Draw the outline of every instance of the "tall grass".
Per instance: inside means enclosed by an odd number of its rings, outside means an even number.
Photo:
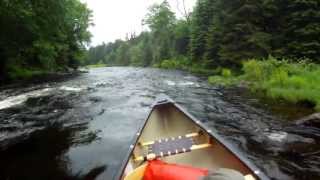
[[[33,78],[42,76],[47,74],[48,72],[44,70],[36,69],[31,69],[23,68],[17,65],[10,65],[12,66],[8,67],[8,76],[10,80],[28,80]]]
[[[209,76],[217,73],[217,70],[214,70],[206,68],[204,65],[195,63],[192,63],[192,61],[186,57],[182,56],[171,59],[163,60],[161,63],[153,65],[153,67],[167,69],[176,69],[188,71],[195,74],[204,75]]]
[[[210,84],[216,84],[226,86],[238,84],[245,81],[249,86],[252,91],[259,91],[271,98],[278,99],[282,99],[292,103],[308,102],[308,104],[313,106],[316,110],[320,111],[320,65],[306,62],[308,61],[291,62],[288,60],[278,60],[270,56],[269,58],[261,60],[253,59],[243,62],[242,71],[244,72],[238,76],[234,76],[230,70],[226,69],[222,69],[220,75],[210,76],[208,80]]]
[[[320,111],[320,66],[315,64],[309,63],[305,61],[301,61],[297,63],[292,63],[287,60],[277,60],[270,56],[267,60],[250,60],[243,63],[243,69],[244,73],[243,78],[251,83],[251,89],[256,90],[263,90],[269,97],[277,99],[283,99],[293,103],[308,102],[314,105],[316,109]]]
[[[107,65],[105,64],[91,64],[93,65],[88,65],[85,67],[90,68],[94,68],[107,67]]]

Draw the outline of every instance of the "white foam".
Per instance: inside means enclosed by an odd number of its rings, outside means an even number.
[[[107,86],[109,84],[105,82],[98,82],[93,84],[95,85],[93,86],[99,87],[103,86]]]
[[[166,80],[165,82],[167,85],[172,86],[176,85],[176,83],[170,80]]]
[[[195,84],[194,82],[180,82],[179,85],[182,86],[191,86]]]
[[[288,134],[289,133],[284,132],[280,132],[282,131],[278,132],[266,133],[267,137],[271,140],[281,142],[287,138]]]
[[[15,96],[12,96],[7,98],[2,101],[0,101],[0,110],[3,109],[5,109],[14,106],[18,105],[26,101],[28,98],[33,97],[37,97],[49,94],[49,92],[53,89],[51,88],[44,88],[46,89],[37,90],[29,92]]]
[[[62,86],[58,89],[66,91],[79,92],[83,90],[83,88],[77,87]]]

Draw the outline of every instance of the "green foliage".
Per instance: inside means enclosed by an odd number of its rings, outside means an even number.
[[[160,68],[171,69],[180,69],[187,70],[190,65],[190,62],[188,58],[184,57],[178,57],[180,58],[167,60],[162,61],[158,67]]]
[[[244,1],[238,1],[232,0],[228,1],[222,0],[198,0],[192,16],[190,52],[193,60],[197,62],[202,62],[206,64],[210,67],[223,66],[228,66],[239,67],[242,61],[251,58],[265,58],[270,54],[279,58],[288,58],[293,59],[308,58],[319,62],[320,56],[318,49],[320,49],[320,42],[319,38],[320,34],[319,16],[320,8],[319,1],[315,0],[307,1],[296,0],[298,1],[280,0],[276,1],[270,0]]]
[[[291,102],[296,103],[303,101],[307,101],[314,104],[318,109],[320,102],[320,69],[319,65],[316,65],[302,61],[298,63],[291,63],[285,60],[279,61],[275,60],[274,58],[270,57],[270,58],[262,61],[252,60],[244,62],[243,68],[244,70],[244,75],[243,77],[251,83],[251,87],[255,90],[260,90],[265,91],[267,95],[273,98],[280,99],[278,98],[284,99]]]
[[[231,70],[223,67],[221,71],[219,68],[215,70],[218,72],[220,71],[220,75],[209,76],[208,81],[211,84],[217,85],[228,86],[235,85],[238,81],[239,78],[234,76]]]
[[[191,57],[194,62],[199,62],[203,57],[206,51],[206,40],[209,33],[209,26],[210,28],[213,20],[212,19],[216,11],[216,1],[208,0],[198,0],[191,19],[192,19],[191,26],[191,36],[190,51]]]
[[[223,68],[221,73],[222,77],[228,78],[232,77],[232,71],[230,69],[224,68]]]
[[[231,70],[227,69],[221,69],[221,75],[210,76],[208,80],[210,84],[226,86],[236,85],[242,83],[248,84],[252,91],[259,91],[265,93],[268,97],[276,99],[282,99],[292,103],[307,102],[314,105],[316,110],[320,110],[320,66],[315,64],[310,63],[304,60],[297,62],[293,62],[286,60],[277,60],[270,56],[268,59],[258,60],[253,59],[243,62],[243,74],[238,76],[233,76]]]
[[[8,68],[9,71],[8,75],[8,79],[13,80],[28,80],[32,78],[39,77],[47,74],[48,72],[43,70],[37,69],[30,69],[24,68],[14,65],[10,65]]]
[[[94,68],[107,67],[107,65],[105,64],[95,64],[91,65],[87,65],[86,67],[89,68]]]
[[[220,85],[226,87],[231,86],[236,84],[237,80],[236,78],[232,77],[228,77],[228,78],[221,76],[209,76],[208,81],[211,84],[216,85]]]
[[[143,21],[143,23],[149,26],[152,31],[156,34],[160,34],[164,31],[170,31],[170,30],[173,26],[175,22],[176,21],[174,12],[171,11],[169,3],[165,0],[160,4],[155,4],[150,7],[148,13]]]
[[[157,66],[161,67],[162,61],[167,60],[177,60],[180,56],[188,57],[190,60],[188,68],[183,67],[178,69],[188,69],[194,72],[209,73],[218,67],[228,67],[232,69],[239,69],[242,65],[242,60],[253,59],[261,59],[266,58],[271,55],[279,59],[290,59],[296,62],[302,58],[309,58],[316,62],[320,60],[319,45],[319,28],[318,17],[320,10],[319,2],[314,0],[308,1],[298,1],[280,0],[276,1],[270,0],[244,1],[206,0],[198,0],[189,20],[177,19],[172,11],[167,1],[151,6],[143,22],[151,30],[137,35],[132,35],[124,41],[118,40],[114,43],[104,44],[98,46],[90,49],[87,64],[95,64],[101,61],[108,64],[114,65]],[[264,73],[272,73],[263,70],[270,65],[255,61],[245,64],[243,68],[251,79],[261,80],[266,77]],[[286,76],[283,70],[278,72],[273,72],[275,77],[282,79]],[[163,67],[173,67],[180,66],[174,63],[165,61]],[[274,57],[274,64],[279,63]],[[259,69],[259,65],[263,65],[263,69]]]
[[[173,60],[173,59],[181,61],[181,56],[185,56],[188,51],[189,41],[189,28],[187,22],[184,20],[177,20],[174,14],[171,10],[168,2],[166,0],[160,4],[156,4],[150,7],[148,13],[143,21],[143,23],[149,27],[151,31],[149,32],[143,32],[137,36],[133,34],[124,41],[118,40],[113,43],[99,45],[89,49],[86,64],[95,64],[101,61],[109,65],[121,65],[142,66],[161,65],[162,61],[167,59]]]
[[[77,0],[53,0],[43,1],[39,0],[29,1],[9,0],[11,1],[0,1],[0,56],[1,60],[0,67],[0,76],[13,79],[12,74],[31,74],[32,69],[41,69],[47,71],[55,71],[65,67],[69,67],[76,68],[80,63],[83,58],[85,46],[90,39],[90,34],[87,29],[91,23],[91,12],[87,9],[86,5]],[[16,68],[22,68],[20,71]]]

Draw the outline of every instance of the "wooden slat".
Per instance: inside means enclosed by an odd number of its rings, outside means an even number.
[[[143,146],[147,146],[155,144],[157,141],[160,142],[165,141],[165,139],[161,140],[157,140],[155,141],[143,142],[139,143],[139,145]],[[199,136],[199,133],[192,133],[185,135],[185,137],[189,138]],[[181,136],[177,137],[174,138],[181,138]],[[171,138],[166,138],[169,139],[173,139]]]
[[[158,155],[151,153],[153,154],[149,154],[146,156],[140,156],[134,159],[136,161],[152,160],[158,157],[156,156]],[[212,144],[201,144],[197,145],[194,145],[190,147],[191,151],[196,150],[207,148],[212,146]],[[164,158],[165,156],[169,156],[183,153],[188,152],[185,148],[184,150],[179,152],[180,153],[173,153],[169,152],[165,154],[163,154]],[[157,156],[160,157],[162,156]]]
[[[212,146],[212,144],[202,144],[198,145],[193,145],[191,148],[191,150],[195,150],[207,148]]]

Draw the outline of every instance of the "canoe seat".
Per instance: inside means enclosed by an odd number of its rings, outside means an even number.
[[[199,135],[199,133],[194,133],[190,134],[187,134],[187,135],[170,138],[160,139],[159,140],[142,143],[139,144],[147,148],[147,155],[145,156],[141,156],[134,159],[137,161],[150,160],[158,158],[163,157],[189,152],[193,150],[205,148],[211,146],[211,144],[200,144],[196,145],[194,142],[193,137],[195,137]]]

